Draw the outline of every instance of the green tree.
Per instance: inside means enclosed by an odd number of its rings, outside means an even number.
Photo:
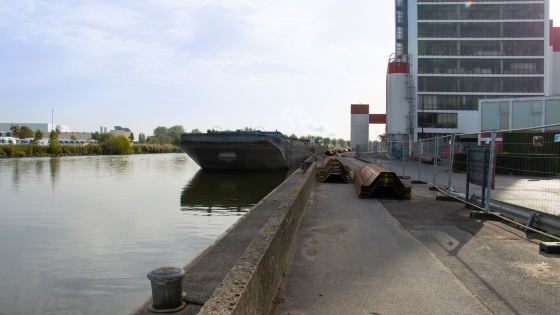
[[[148,137],[145,141],[146,144],[151,144],[152,142],[152,141],[151,137]]]
[[[184,133],[186,133],[184,127],[181,125],[177,125],[170,127],[168,130],[167,136],[172,137],[170,138],[175,138],[175,137]]]
[[[76,140],[76,137],[73,135],[71,135],[70,139],[72,140]]]
[[[298,136],[296,134],[292,133],[288,138],[291,138],[298,139]]]
[[[323,142],[329,144],[331,143],[331,141],[330,137],[327,137],[323,139]]]
[[[105,143],[102,146],[102,150],[104,154],[109,154],[126,155],[131,153],[131,147],[128,139],[121,135],[115,137],[114,136],[107,139]]]
[[[20,134],[20,127],[17,125],[11,125],[10,129],[11,133],[11,136],[15,138],[19,138]]]
[[[139,143],[144,143],[146,141],[146,137],[144,133],[139,133],[138,138]]]
[[[202,132],[197,128],[193,129],[192,128],[191,134],[197,134]]]
[[[57,154],[61,151],[61,147],[59,143],[58,136],[58,134],[61,132],[57,129],[55,130],[51,130],[49,137],[50,139],[49,152],[52,154]]]
[[[98,143],[105,143],[108,139],[115,138],[115,136],[113,134],[109,133],[104,133],[102,134],[98,134],[98,138],[96,139],[94,139],[98,141]]]
[[[177,146],[180,146],[180,136],[178,135],[173,139],[172,143]]]
[[[341,138],[337,139],[337,146],[340,147],[344,147],[345,144],[345,140]]]
[[[34,140],[37,141],[41,140],[43,138],[44,132],[39,129],[38,128],[35,132],[34,137],[35,135]]]
[[[349,140],[346,141],[346,145],[349,149],[351,146],[351,141]]]
[[[34,133],[33,132],[30,128],[26,126],[22,126],[19,131],[19,138],[25,139],[26,138],[32,138],[34,137]]]
[[[131,140],[129,141],[134,141],[134,134],[131,132],[128,138]]]
[[[166,135],[168,132],[168,128],[163,126],[159,126],[153,130],[154,137],[158,138],[162,136],[162,135]]]
[[[244,131],[250,132],[255,131],[255,129],[251,127],[243,127],[245,128],[241,130]]]
[[[378,135],[378,139],[383,142],[386,142],[387,140],[387,138],[386,129],[383,134]]]
[[[160,143],[170,143],[172,139],[171,137],[170,139],[170,137],[166,135],[163,135],[158,138]]]

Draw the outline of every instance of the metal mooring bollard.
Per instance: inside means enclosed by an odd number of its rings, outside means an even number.
[[[179,311],[185,307],[186,303],[182,301],[182,297],[183,293],[182,288],[182,280],[185,276],[185,273],[183,269],[175,267],[161,267],[151,271],[147,276],[151,282],[152,292],[153,304],[148,307],[150,311],[158,313],[167,313]]]

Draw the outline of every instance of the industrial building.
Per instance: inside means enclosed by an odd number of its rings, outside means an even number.
[[[48,123],[0,123],[0,132],[3,137],[11,137],[11,133],[10,128],[12,125],[16,125],[20,127],[25,126],[29,127],[32,131],[36,131],[38,129],[42,131],[46,134],[53,130],[53,125],[55,130],[57,129],[62,132],[70,132],[70,127],[63,125],[55,125]]]
[[[53,125],[55,130],[59,130],[60,132],[58,136],[59,139],[71,139],[72,136],[79,140],[87,140],[92,139],[95,133],[93,132],[72,132],[70,126],[60,125],[54,125],[47,123],[0,123],[0,137],[12,137],[10,129],[11,125],[16,125],[20,127],[25,126],[29,127],[34,132],[38,129],[44,132],[43,136],[44,140],[49,138],[49,134],[53,129]],[[115,126],[115,129],[109,131],[112,135],[117,136],[121,135],[128,139],[132,131],[128,128],[119,126]],[[107,127],[100,127],[100,133],[107,133]]]
[[[475,133],[479,131],[479,99],[541,97],[560,93],[560,28],[553,28],[549,16],[549,0],[493,2],[446,0],[396,0],[396,42],[395,53],[389,61],[387,76],[387,134],[399,139],[417,140],[458,133]]]

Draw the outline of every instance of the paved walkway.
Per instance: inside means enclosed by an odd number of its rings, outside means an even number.
[[[537,242],[528,240],[525,234],[514,228],[495,221],[479,221],[470,219],[462,203],[435,201],[435,193],[428,190],[428,185],[413,185],[413,201],[396,201],[388,197],[383,199],[358,199],[354,185],[325,183],[316,184],[299,238],[296,243],[284,285],[283,296],[276,299],[282,302],[274,312],[279,315],[347,314],[550,314],[559,312],[560,256],[539,255]],[[356,160],[342,158],[354,170],[359,169],[364,163]]]

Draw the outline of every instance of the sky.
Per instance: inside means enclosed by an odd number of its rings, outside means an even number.
[[[394,0],[305,0],[204,0],[70,1],[0,0],[0,122],[50,123],[54,108],[54,123],[70,126],[72,131],[85,132],[98,131],[100,126],[111,129],[115,126],[129,127],[135,134],[151,135],[157,126],[183,125],[187,131],[194,129],[260,127],[289,134],[350,138],[350,104],[370,104],[370,113],[385,113],[385,83],[387,62],[394,49]],[[551,0],[551,19],[556,19],[555,26],[560,26],[560,0]],[[383,131],[384,125],[371,125],[370,140]]]

